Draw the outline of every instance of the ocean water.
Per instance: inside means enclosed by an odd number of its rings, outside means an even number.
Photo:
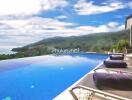
[[[0,46],[0,54],[12,54],[17,53],[12,51],[11,52],[12,48],[16,48],[18,46]]]
[[[25,58],[9,60],[0,61],[0,100],[51,100],[82,77],[97,66],[100,63],[108,57],[108,55],[100,54],[77,53],[76,53],[72,54],[52,55]]]

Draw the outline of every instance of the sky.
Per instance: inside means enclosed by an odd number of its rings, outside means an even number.
[[[89,34],[101,32],[111,32],[115,31],[124,30],[124,27],[125,19],[128,15],[132,14],[132,0],[0,0],[0,52],[9,49],[26,45],[43,39],[57,36],[61,36],[65,37],[70,36],[76,36]]]

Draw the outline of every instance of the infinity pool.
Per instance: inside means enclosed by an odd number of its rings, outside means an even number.
[[[0,61],[0,100],[51,100],[66,89],[67,88],[82,77],[87,73],[93,69],[100,63],[105,59],[109,56],[108,55],[98,54],[78,53],[73,53],[75,54],[55,55],[50,55],[34,57],[25,58],[9,60]]]

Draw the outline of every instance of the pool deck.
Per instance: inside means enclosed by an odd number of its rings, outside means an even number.
[[[93,73],[95,69],[101,68],[105,68],[104,67],[103,63],[100,64],[94,69],[88,73],[83,77],[67,89],[56,97],[55,96],[54,100],[74,100],[73,96],[71,94],[69,91],[73,88],[77,86],[82,86],[85,88],[83,89],[79,89],[81,88],[75,89],[74,93],[75,93],[78,98],[78,95],[80,99],[78,100],[88,100],[88,99],[87,95],[91,92],[90,91],[86,91],[85,86],[86,88],[88,87],[96,90],[100,92],[100,91],[107,94],[107,93],[111,95],[114,95],[116,97],[121,97],[121,99],[120,100],[132,100],[132,91],[128,91],[112,90],[99,90],[94,84],[92,74]],[[108,69],[112,71],[123,71],[132,73],[132,59],[129,59],[128,61],[128,57],[130,56],[126,56],[125,61],[127,62],[128,66],[128,68],[106,68],[106,70]],[[91,99],[89,100],[107,100],[106,98],[97,95],[95,96]],[[115,100],[119,100],[120,99],[113,99]],[[132,56],[130,57],[132,58]],[[108,99],[110,99],[109,97]]]

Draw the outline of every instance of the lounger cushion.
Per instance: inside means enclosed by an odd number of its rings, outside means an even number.
[[[124,58],[124,56],[122,55],[110,55],[110,59],[113,60],[123,60]]]
[[[126,62],[121,60],[108,60],[104,61],[104,63],[105,67],[112,68],[126,68],[127,66]]]
[[[109,54],[112,55],[119,55],[124,56],[124,54],[122,53],[115,53],[113,54]]]
[[[97,88],[102,89],[111,89],[126,90],[132,90],[132,74],[117,73],[108,73],[96,72],[92,74],[94,75],[93,76],[94,82],[97,87]]]

